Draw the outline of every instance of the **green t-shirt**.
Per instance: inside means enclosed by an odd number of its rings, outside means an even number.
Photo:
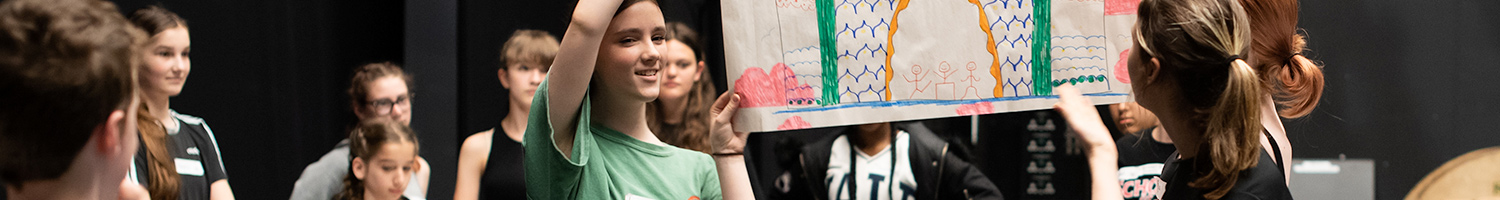
[[[528,199],[591,199],[716,200],[721,199],[720,185],[714,161],[707,154],[675,147],[652,144],[638,140],[615,130],[591,123],[590,98],[587,94],[580,105],[571,159],[564,157],[553,141],[548,105],[548,85],[545,80],[539,87],[535,95],[524,138],[526,152],[524,160]]]

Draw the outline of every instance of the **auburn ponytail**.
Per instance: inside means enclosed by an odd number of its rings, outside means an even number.
[[[181,178],[175,169],[175,163],[174,158],[168,150],[172,144],[168,138],[164,125],[159,123],[160,119],[150,116],[150,108],[145,104],[141,104],[137,116],[137,126],[142,143],[141,144],[146,150],[148,177],[146,177],[148,185],[147,189],[152,200],[175,200],[179,197]]]
[[[1270,93],[1275,100],[1279,117],[1298,118],[1309,114],[1316,106],[1321,96],[1324,80],[1320,66],[1301,54],[1306,48],[1306,40],[1297,27],[1299,6],[1297,0],[1238,0],[1245,10],[1250,19],[1254,39],[1252,48],[1253,58],[1249,60],[1252,67],[1259,73],[1265,89]]]
[[[1212,162],[1212,169],[1202,178],[1190,182],[1189,186],[1203,188],[1214,188],[1203,196],[1209,199],[1217,199],[1227,194],[1239,177],[1241,171],[1258,165],[1260,133],[1264,128],[1260,125],[1259,108],[1262,93],[1261,82],[1255,70],[1242,60],[1231,61],[1226,84],[1215,105],[1205,114],[1207,120],[1200,155]]]
[[[1280,72],[1278,77],[1280,85],[1274,94],[1277,103],[1279,116],[1286,118],[1299,118],[1307,115],[1316,107],[1320,99],[1324,86],[1324,79],[1321,66],[1300,53],[1301,47],[1305,45],[1305,41],[1302,36],[1297,35],[1295,44],[1298,48],[1299,52],[1292,55]]]

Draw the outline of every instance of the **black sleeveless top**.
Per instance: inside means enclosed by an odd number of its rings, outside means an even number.
[[[493,132],[490,152],[480,182],[479,199],[526,199],[524,168],[523,162],[524,150],[522,144],[508,137],[502,126],[496,126]]]
[[[1239,177],[1227,194],[1220,199],[1293,199],[1285,180],[1284,170],[1281,164],[1282,160],[1279,147],[1269,133],[1265,132],[1266,136],[1270,138],[1274,154],[1261,149],[1261,153],[1257,165],[1240,172]],[[1162,199],[1204,199],[1203,195],[1211,190],[1190,187],[1189,183],[1201,177],[1211,170],[1209,161],[1197,158],[1193,158],[1178,160],[1178,153],[1173,153],[1166,163],[1161,175],[1163,180],[1167,182],[1167,189]]]

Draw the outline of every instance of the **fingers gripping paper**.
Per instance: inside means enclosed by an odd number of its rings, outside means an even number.
[[[771,131],[1043,109],[1049,109],[1056,100],[1050,89],[1065,84],[1075,85],[1097,104],[1117,103],[1129,100],[1129,77],[1121,58],[1127,56],[1137,0],[726,0],[722,2],[727,75],[732,88],[744,97],[735,122],[737,131]]]

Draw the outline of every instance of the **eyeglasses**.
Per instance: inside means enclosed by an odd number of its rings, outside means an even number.
[[[367,107],[373,110],[376,114],[381,115],[387,115],[392,112],[394,107],[399,106],[404,110],[409,110],[411,107],[411,99],[414,95],[410,94],[406,94],[398,97],[394,100],[390,99],[383,99],[368,101],[364,102]]]

